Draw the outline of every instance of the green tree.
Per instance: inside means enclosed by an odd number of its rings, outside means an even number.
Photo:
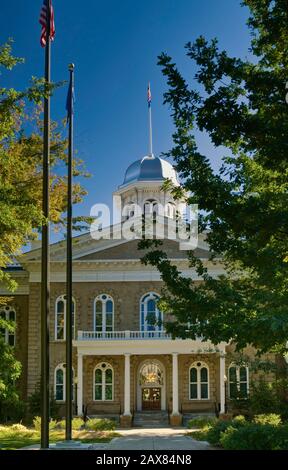
[[[160,247],[148,241],[142,242],[142,247],[152,247],[142,261],[158,267],[165,285],[161,306],[164,312],[172,313],[174,320],[166,324],[166,328],[175,336],[210,339],[215,343],[232,340],[241,348],[249,343],[263,351],[272,350],[285,351],[288,334],[288,300],[287,279],[288,267],[287,156],[288,109],[285,99],[285,85],[288,78],[288,13],[286,0],[246,0],[241,4],[249,8],[248,26],[251,32],[251,54],[249,60],[232,57],[225,51],[220,50],[216,38],[209,42],[202,36],[186,46],[187,57],[194,61],[196,71],[193,82],[184,78],[168,54],[160,54],[159,63],[169,86],[163,101],[170,106],[175,128],[173,136],[174,146],[167,155],[173,158],[182,182],[180,188],[173,188],[174,196],[192,194],[186,201],[198,204],[200,212],[199,231],[204,233],[211,250],[211,261],[221,255],[227,274],[216,280],[211,277],[206,268],[193,251],[188,253],[189,262],[205,282],[199,284],[183,277]],[[220,172],[214,171],[208,155],[203,155],[197,148],[198,131],[207,133],[215,147],[226,148]]]
[[[2,333],[0,335],[0,355],[1,359],[0,368],[0,420],[5,420],[11,417],[13,418],[18,410],[21,403],[19,397],[16,384],[17,384],[17,380],[20,376],[22,368],[20,362],[15,359],[14,352],[14,348],[5,343]],[[15,329],[15,325],[1,317],[0,318],[0,332],[6,329],[12,331]]]
[[[58,85],[47,86],[43,79],[33,78],[31,84],[23,91],[0,87],[0,282],[6,283],[11,292],[16,288],[16,284],[5,269],[21,252],[21,248],[36,236],[42,224],[48,222],[43,218],[42,209],[42,163],[43,147],[42,134],[43,124],[41,120],[41,103],[44,96],[51,94]],[[66,195],[66,177],[62,176],[58,168],[66,164],[67,158],[67,139],[63,138],[61,128],[57,123],[53,122],[51,126],[51,174],[50,178],[51,194],[51,222],[58,229],[65,226]],[[21,365],[15,358],[13,348],[6,344],[4,340],[0,334],[0,405],[2,412],[18,400],[15,383],[21,372]],[[24,60],[12,56],[12,44],[10,40],[0,48],[0,73],[4,70],[11,70]],[[76,182],[73,189],[74,203],[81,202],[86,191]],[[76,159],[74,167],[74,176],[85,175],[81,161]],[[0,317],[0,331],[6,328],[13,330],[16,326]],[[83,216],[74,220],[74,228],[82,228],[86,220]],[[8,301],[4,298],[0,298],[1,304]]]
[[[13,89],[0,88],[0,266],[5,267],[20,254],[22,246],[37,236],[37,232],[44,221],[42,211],[42,187],[43,123],[41,119],[41,104],[43,97],[52,92],[59,84],[53,84],[48,87],[42,79],[33,78],[31,86],[23,91],[17,91]],[[61,126],[53,121],[51,127],[51,157],[50,161],[51,171],[50,179],[51,195],[50,202],[51,206],[50,213],[51,222],[58,229],[65,226],[66,194],[66,178],[58,169],[67,163],[67,139],[63,138]],[[11,56],[11,41],[0,47],[0,69],[11,69],[24,60]],[[73,189],[74,203],[80,203],[86,192],[79,183],[75,183]],[[88,176],[84,171],[81,159],[75,159],[74,168],[74,176]],[[81,229],[85,223],[85,217],[79,217],[74,220],[74,229]],[[5,271],[0,270],[0,280],[10,281],[10,288],[16,287]]]

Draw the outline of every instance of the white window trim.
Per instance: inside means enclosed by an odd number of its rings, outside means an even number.
[[[66,341],[66,318],[67,302],[65,298],[64,298],[66,294],[61,294],[63,295],[58,296],[55,302],[55,316],[54,335],[55,341]],[[61,299],[64,303],[64,328],[63,339],[59,339],[57,336],[57,330],[58,318],[57,305],[60,300],[61,302]],[[72,325],[72,334],[73,338],[76,338],[76,302],[74,298],[72,298],[72,302],[74,305],[74,325]]]
[[[146,199],[143,203],[143,214],[153,214],[155,206],[156,206],[156,211],[158,215],[158,208],[160,203],[159,202],[157,199]],[[149,211],[146,212],[145,207],[146,209],[146,205],[147,207],[149,203]]]
[[[102,333],[106,333],[106,315],[107,317],[106,305],[107,301],[112,301],[112,307],[113,305],[112,314],[112,328],[111,332],[115,331],[114,330],[114,302],[113,298],[109,294],[103,293],[97,296],[94,300],[94,310],[93,327],[95,332],[97,331],[96,328],[96,302],[99,301],[102,303]],[[104,294],[107,298],[104,300],[101,298]]]
[[[201,361],[197,361],[192,364],[189,369],[189,400],[192,401],[205,401],[210,400],[210,374],[209,367],[206,363]],[[191,398],[191,384],[195,384],[196,382],[191,382],[190,378],[191,376],[191,369],[194,369],[192,368],[196,368],[197,371],[197,398]],[[201,398],[201,383],[205,384],[207,383],[208,394],[207,398]],[[207,382],[201,382],[201,377],[200,372],[202,368],[206,368],[207,370]],[[198,362],[202,363],[199,367],[198,364],[197,366]]]
[[[160,300],[160,295],[155,292],[147,292],[141,297],[140,302],[140,317],[139,322],[141,331],[152,331],[154,330],[148,330],[149,325],[150,326],[147,322],[147,305],[149,300]],[[156,315],[159,319],[159,312],[161,315],[161,326],[157,325],[156,324],[155,329],[154,331],[158,331],[159,332],[164,331],[163,324],[163,312],[162,312],[156,307]],[[142,305],[144,303],[144,325],[144,330],[142,330]],[[146,296],[147,298],[146,300],[145,298]],[[144,298],[145,300],[145,304],[144,302]]]
[[[5,344],[9,345],[9,335],[13,335],[14,337],[14,344],[10,347],[15,347],[16,345],[16,327],[17,323],[16,322],[17,318],[16,313],[16,309],[13,307],[9,307],[9,309],[6,309],[4,305],[2,312],[3,311],[5,314],[5,320],[10,322],[10,313],[13,312],[15,316],[14,322],[15,324],[15,330],[12,332],[10,332],[8,328],[5,328],[5,335],[4,340]]]
[[[55,368],[54,373],[54,394],[55,400],[57,403],[61,403],[66,402],[66,368],[63,363],[62,364],[58,364]],[[56,380],[56,376],[57,372],[59,369],[63,371],[63,399],[59,400],[56,399],[56,384],[57,386]],[[74,384],[75,386],[74,377],[75,373],[74,370],[74,366],[72,369],[72,374],[73,382],[72,387],[73,391],[72,395],[72,399],[74,402]]]
[[[94,369],[93,374],[93,400],[97,402],[109,402],[114,401],[114,372],[113,368],[110,364],[103,361],[103,362],[97,364]],[[96,399],[95,393],[96,379],[96,370],[100,368],[102,375],[102,383],[97,383],[97,385],[102,385],[102,398],[100,399]],[[107,384],[108,385],[112,385],[112,398],[110,399],[105,399],[106,383],[106,372],[108,369],[112,371],[112,383]],[[104,369],[102,366],[103,363],[107,365]]]
[[[246,364],[238,365],[234,364],[236,363],[232,363],[229,365],[228,372],[228,388],[229,394],[228,392],[229,399],[235,400],[234,399],[236,398],[231,398],[230,387],[230,382],[231,384],[230,377],[230,368],[236,368],[236,381],[237,391],[240,392],[240,383],[245,383],[247,384],[247,396],[240,399],[246,400],[249,396],[249,368]],[[240,369],[241,367],[245,367],[246,369],[246,373],[247,381],[242,381],[240,382]]]
[[[174,202],[169,201],[166,205],[165,215],[170,218],[173,218],[174,220],[176,213],[176,206]]]

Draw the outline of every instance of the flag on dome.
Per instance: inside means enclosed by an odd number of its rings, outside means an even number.
[[[147,95],[148,107],[152,106],[151,105],[152,100],[152,96],[151,92],[150,83],[148,85],[148,91]]]

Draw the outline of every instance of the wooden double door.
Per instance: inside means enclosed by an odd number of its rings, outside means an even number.
[[[143,388],[142,391],[142,410],[161,410],[161,388],[154,388],[150,387],[152,388]]]

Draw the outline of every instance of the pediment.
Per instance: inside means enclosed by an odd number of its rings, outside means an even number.
[[[139,240],[110,239],[109,237],[98,240],[93,239],[89,233],[87,233],[73,238],[73,260],[81,261],[114,260],[139,260],[144,254],[146,250],[138,250],[138,246]],[[164,239],[161,249],[166,252],[169,259],[186,259],[186,251],[180,250],[178,241],[168,239]],[[50,260],[56,262],[66,262],[66,240],[50,245]],[[199,236],[198,246],[195,251],[196,256],[203,259],[208,259],[210,254],[208,246],[204,239],[204,235]],[[21,262],[41,262],[41,250],[40,248],[23,254]],[[108,227],[105,231],[106,235],[110,231]]]
[[[120,244],[116,246],[112,246],[105,248],[104,247],[100,250],[90,252],[90,253],[83,256],[77,257],[77,261],[109,260],[137,260],[144,256],[146,250],[139,250],[138,247],[139,240],[132,240]],[[179,245],[176,241],[170,240],[163,240],[163,245],[159,246],[160,251],[161,249],[167,253],[168,258],[173,259],[186,259],[186,252],[179,249]],[[198,247],[195,251],[197,257],[205,258],[209,258],[209,252]]]

